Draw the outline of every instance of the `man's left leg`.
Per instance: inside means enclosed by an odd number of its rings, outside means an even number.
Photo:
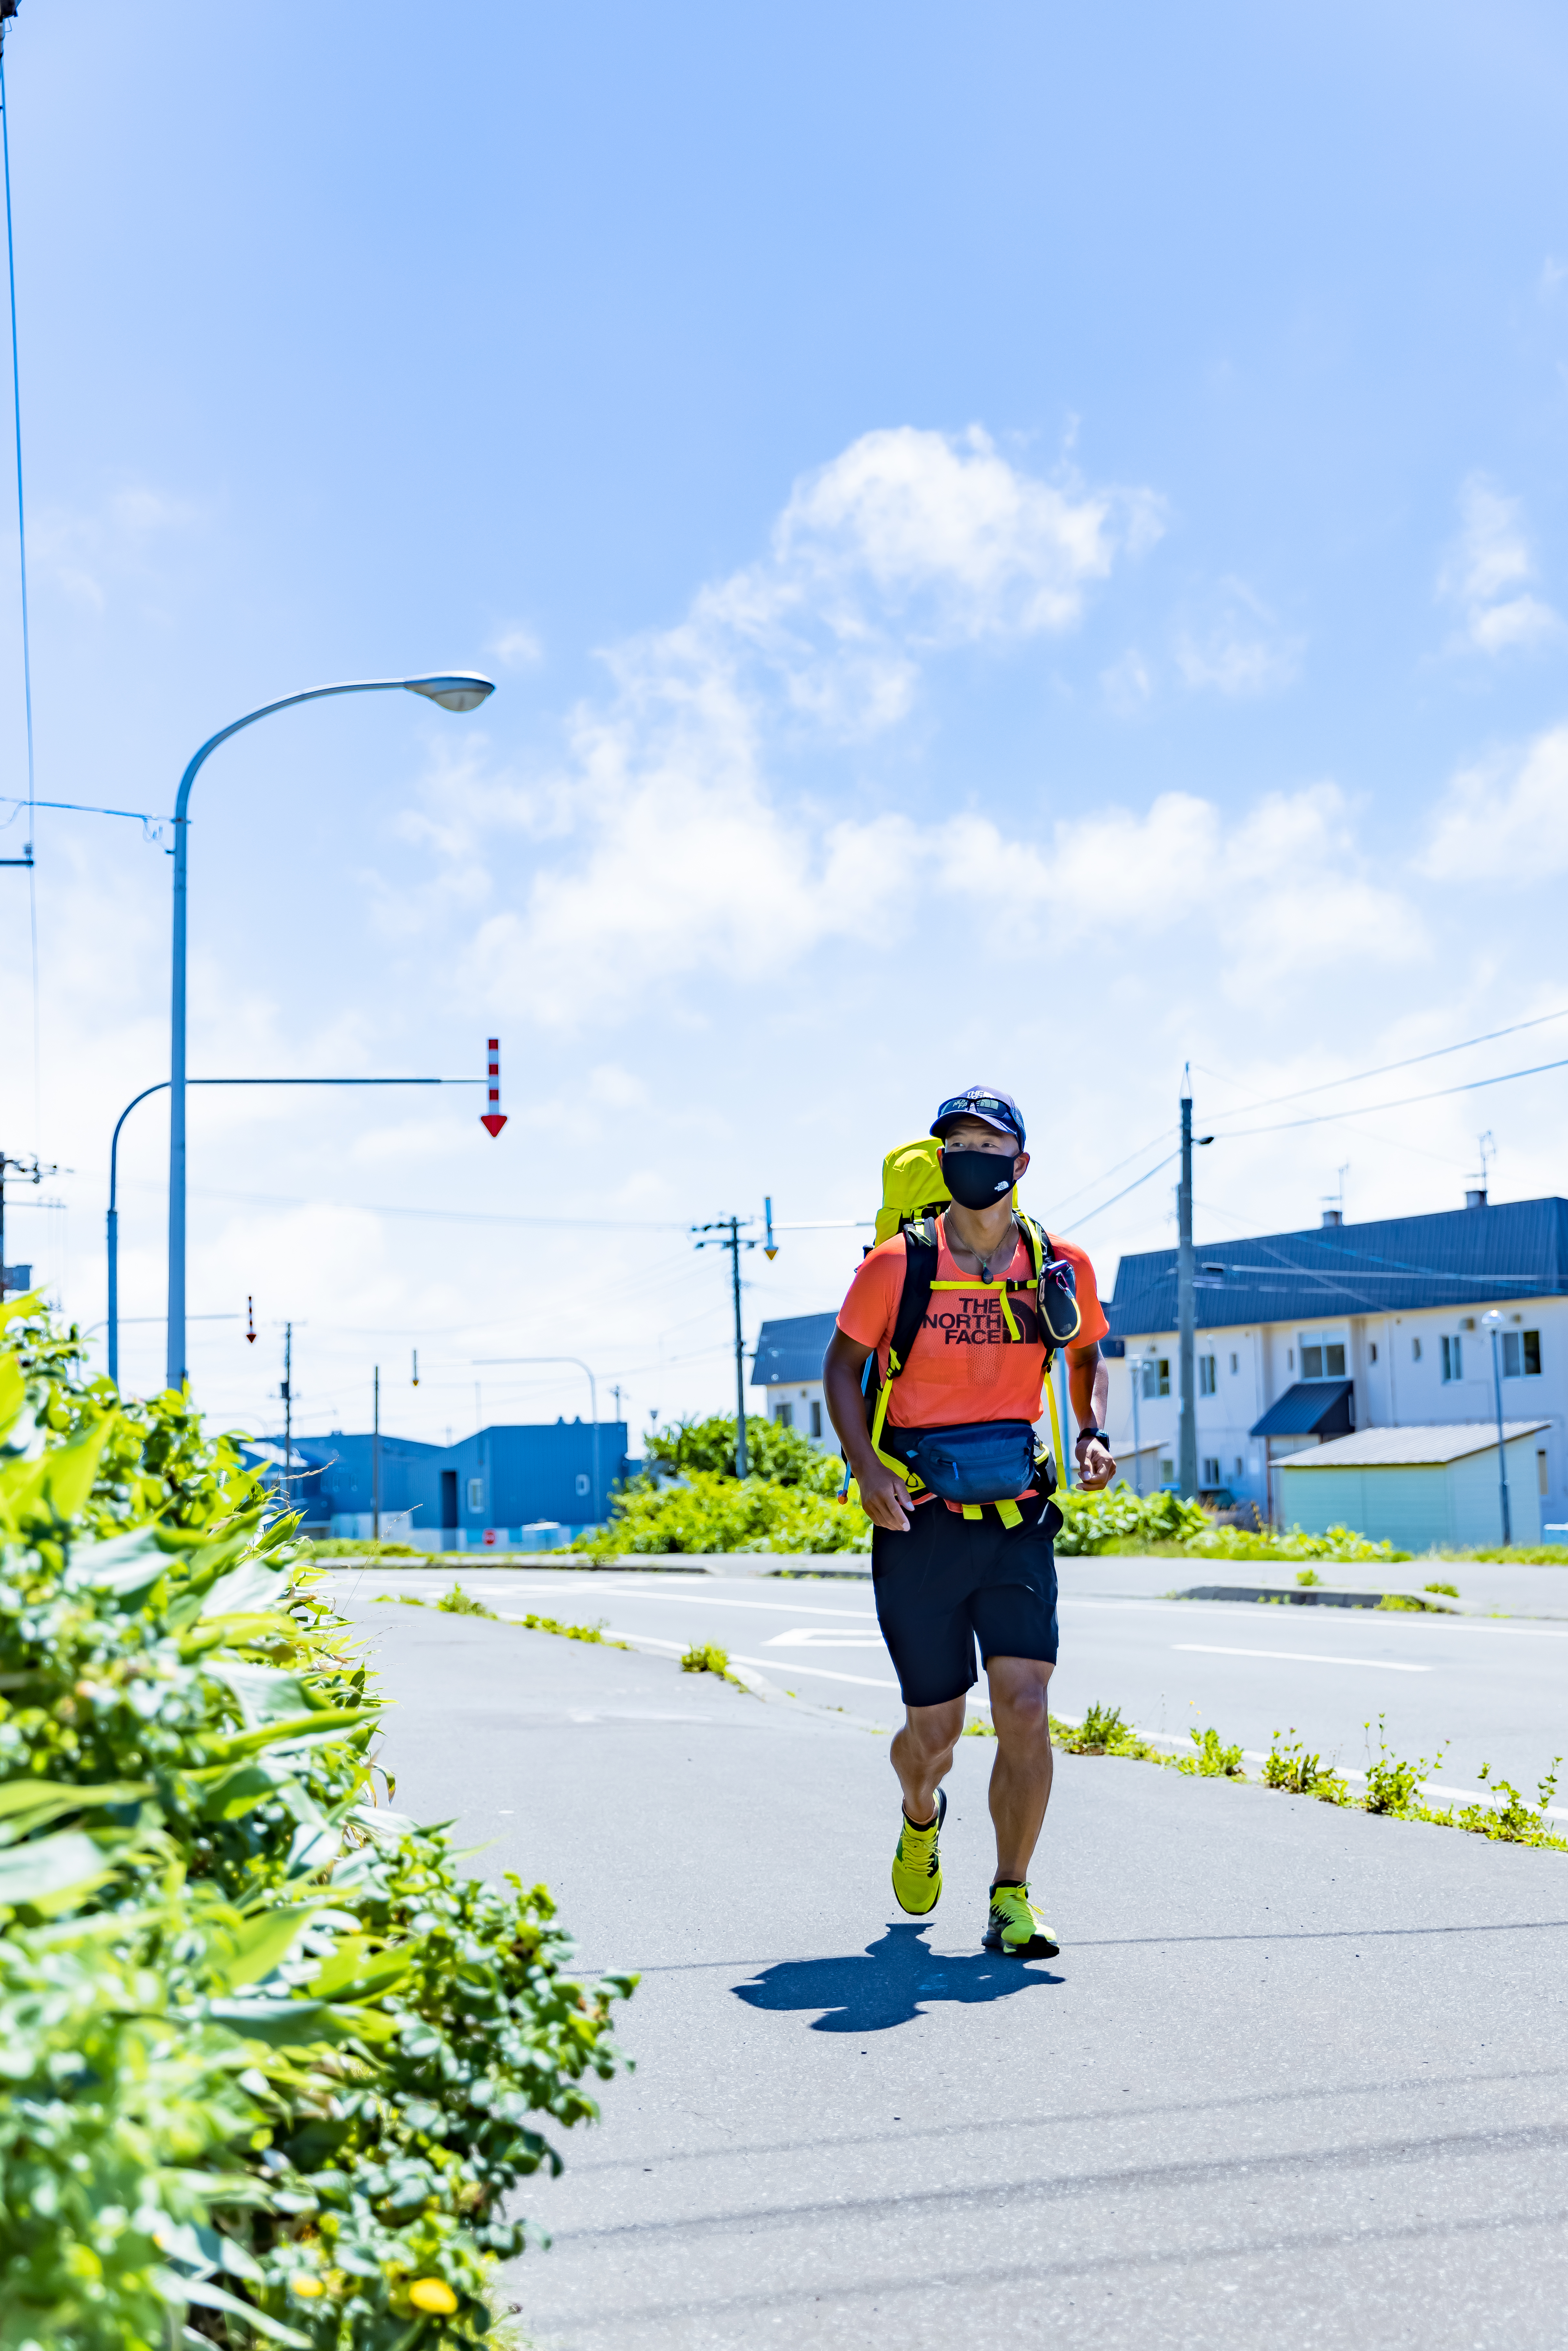
[[[1054,1665],[1048,1660],[993,1655],[987,1665],[998,1750],[990,1782],[989,1805],[997,1839],[997,1861],[984,1946],[1021,1958],[1055,1958],[1060,1947],[1029,1900],[1029,1867],[1044,1819],[1051,1787],[1052,1761],[1048,1713],[1048,1687]]]

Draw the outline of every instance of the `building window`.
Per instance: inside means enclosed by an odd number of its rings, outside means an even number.
[[[1145,1400],[1168,1396],[1170,1393],[1170,1369],[1169,1359],[1157,1358],[1146,1360],[1143,1365],[1143,1396]]]
[[[1173,1459],[1161,1458],[1159,1461],[1159,1473],[1161,1485],[1172,1485],[1175,1481],[1175,1465]]]
[[[1234,1457],[1234,1477],[1239,1480],[1244,1477],[1245,1471],[1243,1457]]]
[[[785,1429],[793,1429],[793,1408],[789,1403],[781,1403],[775,1405],[773,1413],[773,1419],[776,1425]]]
[[[1288,1368],[1293,1373],[1295,1366],[1295,1355],[1293,1348],[1288,1350]]]
[[[1204,1457],[1202,1464],[1202,1484],[1208,1489],[1218,1488],[1221,1481],[1221,1466],[1218,1457]]]
[[[813,1401],[810,1407],[810,1436],[813,1439],[820,1440],[823,1433],[823,1416],[821,1401]]]
[[[1412,1361],[1417,1362],[1421,1361],[1422,1350],[1420,1337],[1413,1337],[1411,1343]]]
[[[1375,1364],[1378,1360],[1378,1345],[1376,1342],[1371,1342],[1369,1347],[1369,1363]]]
[[[575,1479],[575,1490],[578,1498],[586,1498],[590,1491],[590,1479],[587,1473],[579,1472]]]
[[[1507,1377],[1539,1374],[1541,1368],[1540,1332],[1510,1331],[1501,1334],[1502,1374]]]
[[[1239,1357],[1236,1352],[1231,1352],[1229,1355],[1229,1371],[1232,1375],[1236,1375],[1239,1371]]]
[[[1442,1380],[1446,1383],[1461,1381],[1463,1377],[1462,1362],[1462,1342],[1459,1336],[1445,1334],[1441,1339]]]
[[[1544,1498],[1549,1492],[1548,1457],[1545,1449],[1537,1449],[1536,1459],[1539,1494]]]
[[[1216,1392],[1216,1357],[1210,1353],[1198,1357],[1198,1392],[1200,1395],[1213,1395]]]
[[[469,1478],[467,1484],[467,1507],[470,1511],[476,1513],[483,1510],[484,1492],[482,1477]]]
[[[1307,1380],[1345,1377],[1346,1352],[1343,1343],[1303,1343],[1301,1350],[1302,1377]]]

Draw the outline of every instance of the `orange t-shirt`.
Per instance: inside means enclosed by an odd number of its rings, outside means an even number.
[[[1043,1347],[1028,1241],[1020,1233],[1007,1278],[1030,1281],[1030,1289],[1009,1294],[1010,1310],[1025,1343],[1009,1340],[1001,1313],[999,1290],[934,1291],[903,1372],[892,1384],[887,1419],[896,1426],[949,1426],[992,1420],[1038,1421],[1042,1412]],[[858,1344],[877,1348],[883,1380],[904,1281],[906,1245],[901,1232],[872,1250],[856,1271],[836,1321],[840,1330]],[[1049,1249],[1071,1262],[1082,1323],[1072,1345],[1089,1345],[1109,1330],[1089,1257],[1071,1244],[1048,1236]],[[975,1280],[950,1256],[944,1217],[939,1220],[938,1280]]]

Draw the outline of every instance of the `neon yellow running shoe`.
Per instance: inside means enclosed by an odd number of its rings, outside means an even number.
[[[892,1885],[900,1907],[911,1915],[923,1916],[934,1909],[940,1896],[942,1882],[937,1842],[946,1809],[946,1792],[937,1790],[937,1809],[934,1820],[925,1827],[915,1826],[904,1813],[892,1866]]]
[[[987,1928],[982,1938],[983,1948],[1022,1959],[1051,1959],[1059,1955],[1060,1947],[1040,1914],[1030,1902],[1027,1884],[998,1884],[991,1889]]]

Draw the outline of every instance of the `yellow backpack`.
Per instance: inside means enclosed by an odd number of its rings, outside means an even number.
[[[886,1155],[883,1165],[883,1202],[875,1218],[875,1242],[879,1244],[892,1238],[906,1222],[917,1222],[925,1215],[950,1205],[952,1198],[940,1172],[940,1154],[943,1147],[940,1138],[927,1135],[894,1148]],[[1013,1206],[1017,1207],[1017,1190],[1014,1186]]]

